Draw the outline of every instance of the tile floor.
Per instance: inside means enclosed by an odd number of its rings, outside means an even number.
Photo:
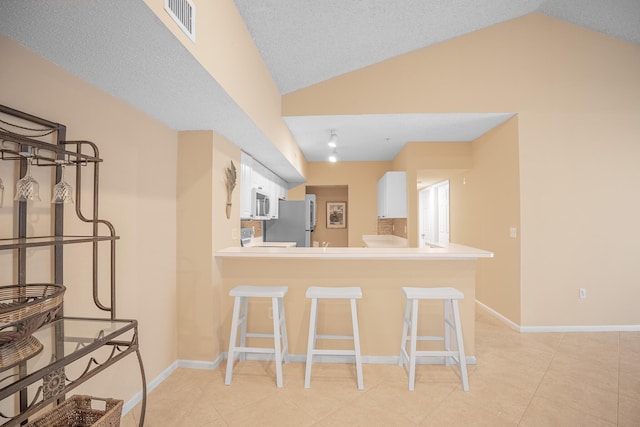
[[[485,312],[478,311],[476,321],[476,354],[478,364],[469,368],[470,392],[463,392],[454,368],[430,365],[418,366],[415,391],[409,393],[405,370],[395,365],[364,365],[365,391],[357,391],[354,366],[347,364],[314,364],[310,389],[304,389],[304,363],[291,363],[284,366],[284,388],[276,389],[273,363],[251,361],[236,365],[231,386],[224,386],[224,365],[212,371],[187,369],[178,369],[149,395],[145,426],[417,426],[623,426],[640,427],[640,332],[567,333],[521,334],[510,329]],[[123,418],[122,427],[136,427],[140,408],[136,407]]]

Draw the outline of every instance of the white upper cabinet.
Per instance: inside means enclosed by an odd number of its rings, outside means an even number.
[[[407,218],[406,171],[391,171],[384,174],[377,183],[378,191],[378,218]]]
[[[269,219],[277,219],[279,215],[278,208],[278,199],[286,199],[287,195],[287,183],[281,178],[261,164],[245,153],[241,151],[241,170],[240,193],[240,219],[253,219],[252,210],[252,201],[253,195],[252,190],[256,189],[268,196],[270,204]]]
[[[253,160],[250,156],[243,152],[241,152],[241,157],[240,180],[239,184],[240,196],[240,219],[251,219],[252,194],[251,190],[253,187],[253,179],[252,175],[253,169]]]

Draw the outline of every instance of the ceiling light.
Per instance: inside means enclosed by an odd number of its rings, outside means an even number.
[[[337,162],[337,152],[335,148],[334,148],[332,152],[329,157],[329,161],[332,162]]]
[[[328,146],[334,148],[337,146],[337,136],[334,130],[331,130],[331,136],[328,142]]]

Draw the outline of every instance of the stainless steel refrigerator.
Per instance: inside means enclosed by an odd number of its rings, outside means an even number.
[[[315,225],[315,200],[311,201],[308,197],[303,201],[279,201],[279,219],[267,220],[263,222],[264,242],[296,242],[296,247],[307,247],[311,246],[311,233]]]

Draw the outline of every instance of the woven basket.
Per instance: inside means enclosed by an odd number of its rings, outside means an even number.
[[[119,427],[120,424],[123,401],[114,399],[105,399],[106,403],[104,410],[94,409],[91,406],[92,397],[83,395],[74,395],[49,412],[27,424],[28,427],[86,427],[90,426],[97,427]]]
[[[36,330],[54,317],[61,305],[66,288],[62,285],[54,284],[29,284],[25,285],[0,286],[0,346],[15,341],[19,341],[30,335]]]
[[[64,293],[66,289],[63,285],[51,284],[29,284],[25,285],[0,286],[0,370],[6,369],[38,353],[43,347],[31,335],[42,326],[52,320],[62,305]]]

